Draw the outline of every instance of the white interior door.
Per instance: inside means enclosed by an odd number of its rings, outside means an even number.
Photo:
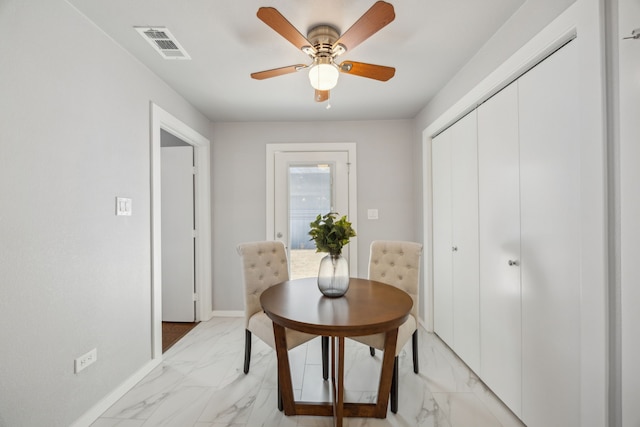
[[[509,407],[516,415],[521,416],[521,380],[522,376],[521,315],[520,241],[519,143],[517,83],[516,81],[478,107],[479,232],[480,252],[480,374],[483,380]]]
[[[479,272],[478,200],[477,118],[477,112],[474,110],[451,127],[451,159],[452,216],[453,228],[452,233],[453,261],[453,347],[456,352],[474,371],[479,372],[480,356],[480,331]]]
[[[433,221],[433,263],[434,303],[433,307],[434,319],[434,329],[438,336],[450,346],[454,347],[453,334],[453,273],[452,254],[453,250],[452,233],[452,178],[451,174],[452,158],[452,151],[451,142],[452,128],[449,128],[434,138],[432,143]]]
[[[433,230],[434,330],[472,369],[478,372],[480,355],[479,331],[478,188],[477,148],[477,130],[476,111],[474,110],[432,140]]]
[[[310,277],[317,275],[320,259],[327,254],[315,252],[315,245],[308,237],[309,225],[319,214],[323,215],[330,212],[336,212],[341,216],[346,214],[351,222],[349,207],[349,154],[346,150],[334,152],[275,152],[274,171],[274,239],[284,242],[288,250],[291,278]],[[349,260],[350,245],[346,245],[343,254]]]
[[[193,146],[179,146],[177,147],[162,147],[161,152],[161,207],[162,271],[162,320],[174,322],[193,322],[195,317],[194,291],[195,287],[194,202],[194,181]]]
[[[518,80],[519,97],[521,202],[522,300],[523,385],[522,420],[531,427],[553,425],[580,426],[580,349],[581,253],[579,246],[582,236],[580,217],[581,202],[580,181],[581,163],[579,134],[581,127],[580,109],[574,108],[575,101],[580,95],[576,77],[579,73],[578,47],[574,41],[562,48]]]

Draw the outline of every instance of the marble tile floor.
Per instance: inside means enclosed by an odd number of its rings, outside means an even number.
[[[164,354],[164,361],[94,422],[91,427],[137,427],[141,426],[204,427],[252,427],[256,426],[309,427],[328,427],[332,425],[331,417],[286,416],[277,409],[276,354],[265,344],[254,336],[250,373],[243,374],[244,337],[244,320],[240,318],[214,318],[200,324]],[[397,415],[389,411],[386,419],[345,418],[345,427],[371,426],[376,427],[520,427],[524,426],[450,350],[439,338],[420,328],[419,374],[413,374],[410,343],[400,352],[399,409]],[[296,400],[320,401],[329,399],[329,383],[322,381],[321,347],[319,338],[290,351],[290,359]],[[366,346],[347,339],[345,375],[346,401],[375,401],[381,358],[380,351],[372,358]]]

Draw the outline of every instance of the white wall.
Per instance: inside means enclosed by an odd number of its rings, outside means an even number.
[[[370,243],[375,239],[396,239],[421,241],[421,236],[416,230],[416,222],[415,179],[415,156],[411,121],[375,121],[367,122],[269,123],[212,123],[212,165],[213,255],[214,311],[243,310],[241,267],[236,247],[240,242],[266,239],[266,143],[353,142],[357,144],[357,162],[358,208],[357,225],[359,261],[357,275],[366,278]],[[367,220],[368,208],[378,208],[380,220]]]
[[[155,102],[206,136],[209,131],[209,122],[169,88],[63,0],[4,0],[0,5],[0,75],[0,265],[0,409],[0,426],[69,426],[151,360],[150,247],[150,204],[149,145],[150,100]],[[73,359],[96,347],[99,361],[77,375],[73,371]],[[115,196],[133,198],[133,216],[115,217]]]

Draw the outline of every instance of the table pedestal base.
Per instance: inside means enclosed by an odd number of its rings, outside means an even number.
[[[357,417],[386,418],[392,380],[398,328],[390,330],[386,333],[382,365],[376,403],[356,403],[344,402],[344,352],[345,336],[331,336],[331,343],[332,353],[331,362],[332,402],[296,402],[294,396],[284,327],[273,322],[278,364],[278,373],[283,406],[285,415],[302,415],[333,416],[335,427],[342,427],[344,417]]]

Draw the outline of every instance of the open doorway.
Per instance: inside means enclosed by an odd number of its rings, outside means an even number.
[[[193,146],[165,130],[161,128],[161,194],[162,298],[162,352],[166,351],[197,325],[195,304],[197,299],[196,263],[197,240],[195,202],[195,154]]]
[[[195,318],[195,302],[197,298],[196,263],[197,238],[196,231],[194,147],[163,129],[161,133],[161,227],[162,239],[161,243],[162,257],[162,322],[193,322]]]
[[[163,311],[163,220],[162,199],[163,195],[162,172],[162,135],[167,139],[169,135],[181,141],[180,146],[186,143],[190,150],[191,162],[192,184],[191,191],[193,196],[192,209],[192,222],[195,226],[190,234],[193,257],[189,268],[194,280],[187,285],[191,287],[188,297],[192,312],[186,324],[210,319],[212,309],[211,266],[210,161],[210,144],[209,140],[155,104],[151,103],[151,205],[152,293],[152,358],[156,359],[162,357],[163,343],[162,315]]]

